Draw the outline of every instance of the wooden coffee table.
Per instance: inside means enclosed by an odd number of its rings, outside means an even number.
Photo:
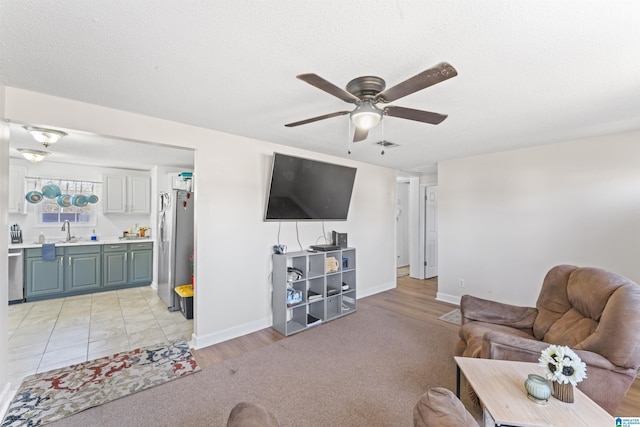
[[[615,425],[613,417],[578,389],[574,388],[574,403],[562,402],[551,396],[547,404],[538,404],[528,398],[524,385],[527,375],[532,373],[544,376],[543,368],[535,363],[460,357],[455,357],[456,363],[478,396],[483,406],[484,426],[518,426],[527,427],[550,426],[591,426],[598,427]]]

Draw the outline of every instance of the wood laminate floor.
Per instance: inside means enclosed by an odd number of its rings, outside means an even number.
[[[459,326],[441,321],[439,317],[458,307],[457,306],[436,300],[437,286],[437,279],[419,280],[404,276],[397,279],[397,288],[364,298],[358,300],[358,308],[362,309],[368,306],[374,306],[416,319],[441,325],[457,331]],[[270,344],[286,338],[271,328],[267,328],[244,336],[202,349],[194,351],[198,361],[203,367],[214,364],[244,353]],[[640,380],[636,379],[617,411],[615,415],[622,417],[640,417]]]

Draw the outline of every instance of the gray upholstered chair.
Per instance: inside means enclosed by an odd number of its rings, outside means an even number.
[[[450,390],[440,387],[430,388],[426,393],[424,393],[414,407],[413,412],[414,427],[478,427],[478,424],[471,414],[466,409],[462,403]]]
[[[578,388],[612,415],[636,377],[640,362],[640,286],[621,276],[598,268],[580,268],[568,265],[561,265],[553,268],[546,274],[535,308],[513,306],[466,295],[461,298],[462,325],[459,332],[460,340],[454,353],[459,356],[537,362],[541,352],[551,344],[564,345],[572,348],[587,366],[587,378],[578,384]]]

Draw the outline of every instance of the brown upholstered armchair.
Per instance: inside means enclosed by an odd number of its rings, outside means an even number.
[[[541,353],[549,344],[566,345],[573,349],[587,366],[587,378],[578,384],[578,388],[611,414],[616,410],[636,376],[640,363],[640,286],[622,276],[600,269],[561,265],[553,268],[546,274],[535,308],[513,306],[466,295],[461,300],[462,325],[459,333],[460,339],[455,351],[457,356],[537,362]]]

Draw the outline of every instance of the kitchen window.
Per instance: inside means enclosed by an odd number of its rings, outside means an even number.
[[[43,181],[43,185],[50,184],[56,184],[60,189],[63,195],[53,198],[43,198],[41,202],[36,205],[38,221],[39,225],[45,226],[49,225],[56,226],[61,225],[64,221],[68,221],[73,224],[92,226],[97,225],[95,204],[86,202],[76,206],[73,203],[74,197],[84,196],[85,199],[94,194],[93,192],[94,184],[90,182],[78,181],[52,181]],[[60,201],[60,198],[67,196],[67,197]]]

